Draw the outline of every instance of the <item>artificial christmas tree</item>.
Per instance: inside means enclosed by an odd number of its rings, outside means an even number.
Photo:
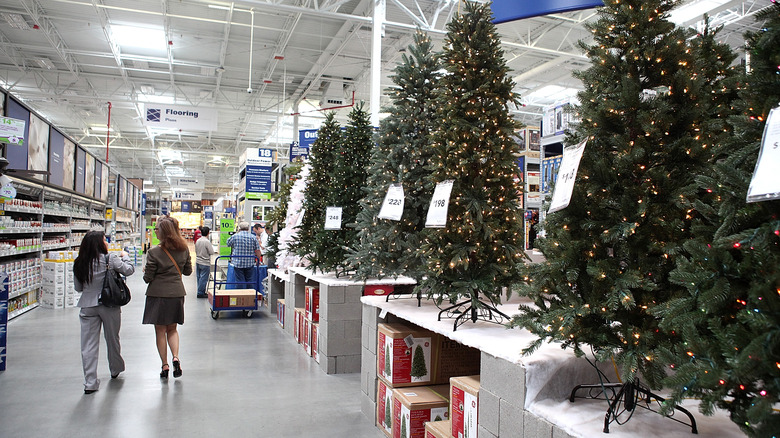
[[[372,153],[365,195],[361,201],[361,210],[357,218],[358,241],[349,258],[350,264],[355,271],[353,278],[360,279],[371,277],[397,276],[402,274],[418,278],[423,264],[417,251],[432,190],[424,178],[430,172],[425,168],[433,152],[429,140],[436,123],[434,93],[440,67],[433,52],[432,43],[426,34],[418,32],[399,66],[391,77],[395,87],[387,90],[393,105],[385,111],[391,114],[381,122],[378,142]],[[401,184],[404,193],[403,214],[399,221],[378,217],[390,184]]]
[[[418,378],[426,376],[428,372],[425,361],[425,358],[422,346],[417,345],[414,351],[413,355],[411,372],[411,376]]]
[[[516,182],[518,145],[512,137],[520,125],[510,117],[509,106],[517,104],[518,96],[512,92],[513,85],[495,25],[491,23],[490,5],[466,2],[463,14],[458,14],[448,23],[441,63],[447,71],[440,80],[437,90],[437,128],[431,141],[436,153],[431,158],[429,182],[432,186],[448,180],[453,181],[445,228],[427,230],[421,248],[427,267],[427,277],[419,282],[420,289],[440,302],[445,299],[455,304],[450,311],[462,311],[455,322],[455,327],[468,320],[501,318],[494,307],[501,301],[501,289],[519,279],[518,271],[524,260],[522,222],[520,203],[521,189]]]
[[[282,231],[286,225],[286,221],[292,188],[297,180],[300,179],[300,173],[304,163],[299,162],[286,165],[283,170],[284,174],[287,175],[287,180],[281,184],[277,196],[279,204],[273,209],[267,218],[266,225],[267,229],[272,229],[276,228],[277,230],[269,236],[268,244],[268,248],[266,252],[266,258],[270,261],[275,261],[279,248],[279,238]],[[267,261],[266,263],[270,268],[275,263]]]
[[[780,415],[775,408],[780,400],[780,200],[745,203],[769,111],[780,104],[780,5],[774,3],[756,17],[764,23],[762,31],[747,35],[750,73],[739,78],[739,99],[733,103],[738,113],[729,119],[734,134],[716,149],[715,165],[697,178],[699,192],[708,193],[696,206],[705,213],[694,231],[697,236],[684,244],[689,256],[679,258],[677,269],[672,273],[672,281],[687,289],[688,294],[657,312],[663,317],[662,328],[678,330],[684,342],[666,351],[675,371],[667,381],[674,390],[672,400],[694,397],[702,400],[700,411],[711,415],[716,407],[728,410],[732,420],[751,436],[768,437],[780,430]]]
[[[698,215],[684,193],[712,157],[710,138],[699,134],[713,124],[723,98],[712,93],[719,85],[720,76],[711,74],[727,68],[728,60],[715,60],[717,67],[705,66],[705,61],[696,58],[697,47],[688,41],[692,35],[666,20],[671,9],[679,2],[667,0],[606,0],[597,20],[588,26],[596,42],[581,45],[593,62],[590,68],[577,74],[585,86],[579,95],[581,123],[567,139],[568,145],[587,140],[569,207],[548,215],[544,225],[547,236],[536,241],[547,260],[527,268],[528,283],[520,291],[533,299],[535,306],[521,306],[522,313],[512,324],[526,327],[539,337],[525,352],[534,351],[543,341],[559,341],[580,356],[585,348],[592,347],[598,360],[615,360],[624,384],[614,384],[614,400],[605,422],[605,432],[618,411],[616,404],[623,403],[621,408],[632,412],[637,398],[655,398],[639,380],[640,376],[652,388],[659,388],[668,370],[658,351],[680,341],[677,332],[661,330],[655,310],[686,292],[668,279],[682,250],[682,243],[692,237],[691,224]]]
[[[385,356],[384,373],[386,377],[388,377],[390,381],[392,381],[391,360],[392,356],[392,352],[390,347],[389,344],[386,348],[385,352]]]
[[[304,192],[303,217],[295,237],[295,241],[289,244],[290,249],[299,256],[310,259],[316,256],[315,252],[323,245],[323,230],[326,207],[330,205],[332,192],[333,178],[330,172],[335,163],[340,157],[338,152],[342,139],[341,129],[335,118],[335,113],[329,111],[326,115],[325,121],[318,131],[318,136],[312,146],[311,169],[308,175]]]
[[[346,248],[353,247],[356,241],[357,231],[354,226],[360,207],[359,203],[367,176],[366,169],[373,145],[372,134],[368,113],[363,109],[363,104],[357,104],[349,114],[349,122],[343,135],[333,133],[330,138],[339,140],[331,149],[328,141],[328,167],[320,168],[319,155],[324,152],[315,148],[322,137],[323,126],[314,145],[315,149],[312,164],[313,169],[308,183],[304,207],[306,211],[295,248],[297,253],[306,256],[314,270],[327,271],[334,271],[337,276],[343,274],[347,267]],[[338,207],[342,208],[340,229],[330,230],[324,229],[326,207]]]
[[[391,402],[390,399],[386,399],[385,404],[385,416],[384,421],[385,425],[387,428],[391,428],[392,422],[391,406]]]
[[[402,417],[401,420],[401,427],[400,434],[401,438],[408,438],[407,432],[407,428],[406,423],[407,425],[408,417]]]

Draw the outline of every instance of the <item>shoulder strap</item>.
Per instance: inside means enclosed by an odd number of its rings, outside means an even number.
[[[181,278],[182,274],[181,271],[177,263],[166,248],[160,246],[165,252],[171,260],[176,268]]]
[[[110,260],[108,252],[105,257],[106,257],[105,262],[106,260],[106,271],[109,271],[110,269]]]

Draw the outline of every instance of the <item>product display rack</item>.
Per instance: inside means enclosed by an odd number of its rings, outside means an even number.
[[[140,246],[141,242],[140,223],[140,216],[136,211],[117,207],[113,209],[112,232],[112,242],[120,243],[122,247],[131,246]]]
[[[3,199],[0,203],[0,266],[0,270],[8,276],[8,320],[13,319],[39,306],[40,293],[42,285],[41,276],[41,261],[45,252],[57,250],[76,250],[86,232],[96,226],[104,226],[105,203],[51,187],[45,184],[16,178],[12,178],[12,183],[17,193],[15,199]]]

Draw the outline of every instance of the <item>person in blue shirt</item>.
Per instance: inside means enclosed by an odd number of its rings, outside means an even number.
[[[231,262],[234,267],[236,286],[240,288],[256,289],[255,272],[256,261],[261,259],[262,255],[259,243],[255,234],[249,232],[250,226],[248,222],[243,221],[239,223],[238,228],[239,232],[230,237],[226,244],[232,249],[231,256],[245,256],[243,257],[231,257]],[[245,257],[254,255],[257,259],[253,257]]]

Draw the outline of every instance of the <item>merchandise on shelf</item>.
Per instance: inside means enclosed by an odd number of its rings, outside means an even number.
[[[451,427],[451,433],[453,437],[462,437],[466,436],[477,437],[479,393],[480,385],[480,375],[454,377],[450,379]]]
[[[320,359],[318,346],[319,342],[318,343],[319,324],[312,322],[310,325],[310,334],[309,338],[310,344],[310,353],[311,357],[315,360],[315,362],[319,363]]]
[[[451,423],[450,419],[445,421],[433,421],[425,423],[425,438],[451,438]]]
[[[425,438],[425,423],[432,421],[441,421],[449,419],[449,409],[450,405],[448,385],[440,385],[398,389],[393,389],[393,419],[392,434],[393,438]],[[476,417],[474,417],[475,431],[471,436],[476,437]]]
[[[277,321],[280,325],[283,329],[285,325],[285,300],[283,299],[278,299],[277,302]]]
[[[25,253],[40,250],[41,246],[41,238],[22,238],[20,239],[6,239],[0,240],[0,256],[4,256]]]
[[[319,288],[314,286],[305,286],[305,318],[313,322],[319,322]]]
[[[8,211],[24,212],[33,213],[41,213],[42,209],[42,203],[37,201],[33,201],[20,199],[16,198],[17,199],[4,199],[4,202],[0,202],[0,209]]]
[[[392,432],[393,418],[392,411],[394,403],[393,396],[393,388],[380,376],[377,382],[377,411],[376,415],[377,423],[377,427],[385,433],[389,437],[393,436]]]
[[[41,284],[41,264],[40,259],[35,258],[4,262],[0,263],[0,272],[4,273],[8,278],[8,286],[9,298],[19,297],[25,300],[29,298],[22,295],[31,295],[27,293],[36,290]]]
[[[64,257],[55,261],[45,260],[42,265],[42,277],[41,306],[45,308],[61,309],[75,306],[81,294],[75,291],[73,281],[73,260],[64,258],[73,256],[73,251],[61,251],[49,256]]]

